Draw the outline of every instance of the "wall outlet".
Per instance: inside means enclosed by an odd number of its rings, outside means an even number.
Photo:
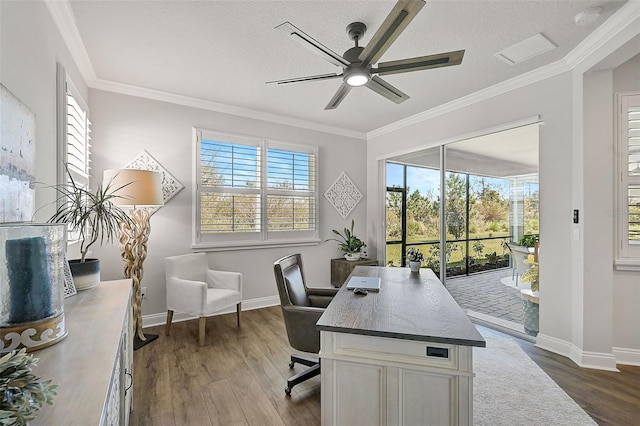
[[[141,290],[141,295],[142,299],[146,299],[147,293],[147,287],[142,287]]]

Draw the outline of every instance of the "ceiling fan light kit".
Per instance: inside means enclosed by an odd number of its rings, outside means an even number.
[[[306,34],[287,21],[275,28],[284,32],[293,39],[334,65],[342,68],[342,72],[266,82],[273,84],[284,84],[342,78],[343,82],[325,109],[336,109],[353,87],[364,86],[398,104],[407,100],[409,96],[374,74],[387,75],[457,65],[461,64],[464,54],[464,50],[455,51],[394,61],[377,63],[377,62],[409,24],[425,4],[425,0],[399,0],[368,43],[366,47],[360,47],[359,43],[366,31],[366,25],[361,22],[354,22],[345,27],[349,38],[355,42],[355,46],[349,49],[341,56]]]

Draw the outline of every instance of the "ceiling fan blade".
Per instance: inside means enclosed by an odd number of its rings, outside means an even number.
[[[313,52],[319,55],[329,62],[337,66],[346,67],[351,64],[341,56],[314,39],[299,29],[289,22],[284,22],[284,23],[274,28],[283,32]]]
[[[425,0],[399,0],[396,4],[387,17],[383,22],[359,56],[363,65],[367,65],[376,63],[417,14],[425,4]]]
[[[377,93],[398,104],[399,104],[410,98],[409,96],[377,76],[373,76],[366,86]]]
[[[266,84],[283,84],[301,82],[324,80],[336,78],[341,78],[342,74],[330,73],[326,74],[310,76],[294,78],[286,79],[271,81],[266,82]]]
[[[338,106],[350,91],[352,87],[346,84],[347,83],[342,83],[338,90],[325,108],[325,110],[329,110],[334,109]]]
[[[372,69],[372,72],[376,72],[380,75],[385,75],[396,74],[405,72],[416,71],[449,66],[459,65],[462,61],[464,54],[464,50],[455,51],[431,55],[387,62],[379,63],[377,68]]]

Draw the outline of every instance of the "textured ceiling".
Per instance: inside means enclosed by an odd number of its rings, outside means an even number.
[[[365,45],[394,5],[394,1],[70,1],[81,37],[98,78],[171,93],[361,132],[368,132],[561,59],[617,10],[625,1],[558,0],[554,1],[501,0],[430,0],[380,61],[388,61],[466,48],[463,65],[388,76],[384,79],[412,97],[399,106],[366,88],[355,88],[335,111],[323,110],[341,83],[340,79],[284,85],[266,85],[266,81],[341,71],[273,28],[287,20],[340,55],[352,45],[345,32],[346,25],[354,21],[364,22],[368,28],[361,45]],[[540,32],[557,45],[557,49],[514,66],[509,65],[495,57],[494,53]],[[580,27],[573,24],[573,16],[591,6],[602,6],[604,10],[600,19],[592,25]]]

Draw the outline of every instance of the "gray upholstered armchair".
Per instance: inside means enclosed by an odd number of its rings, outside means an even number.
[[[277,260],[274,264],[274,272],[280,298],[283,315],[290,345],[299,351],[318,353],[320,346],[320,335],[316,327],[316,323],[338,290],[332,287],[319,287],[311,288],[306,286],[301,254],[293,254]],[[294,368],[295,362],[311,367],[295,375],[288,379],[285,391],[287,395],[291,394],[292,387],[310,378],[320,374],[320,363],[318,359],[310,356],[293,354],[289,364],[290,368]]]

